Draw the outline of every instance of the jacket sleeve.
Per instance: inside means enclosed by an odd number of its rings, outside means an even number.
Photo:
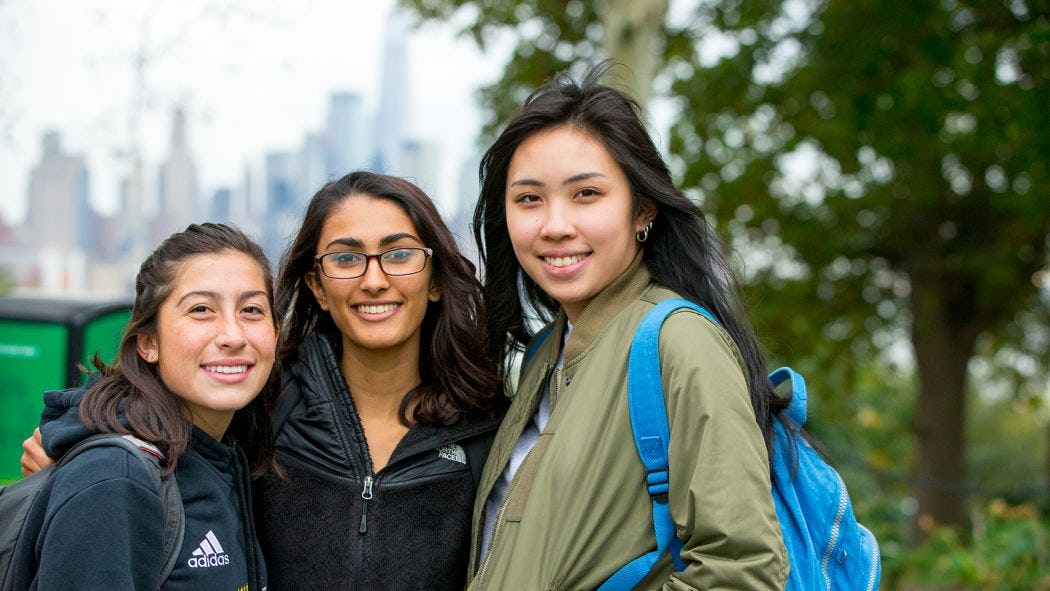
[[[669,449],[670,509],[680,539],[684,542],[682,555],[686,570],[673,574],[663,584],[664,590],[785,589],[788,568],[786,552],[771,493],[769,462],[763,438],[754,416],[738,352],[725,332],[697,314],[683,311],[673,314],[664,325],[660,339],[662,377],[671,434]]]
[[[134,457],[119,448],[99,448],[84,452],[55,475],[55,486],[50,497],[47,516],[37,544],[40,562],[34,586],[41,591],[91,589],[151,591],[155,588],[163,557],[163,510],[159,494],[150,483],[150,476]]]

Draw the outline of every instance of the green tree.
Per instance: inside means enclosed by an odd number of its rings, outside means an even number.
[[[1048,344],[1024,339],[1026,318],[1045,317],[1046,299],[1039,298],[1038,271],[1046,265],[1050,224],[1050,10],[1045,0],[911,2],[906,0],[698,0],[665,23],[655,84],[668,89],[677,115],[671,131],[670,161],[682,187],[699,201],[743,257],[742,272],[758,329],[775,356],[802,361],[824,396],[849,391],[864,360],[892,355],[902,342],[910,342],[918,378],[913,430],[916,440],[914,491],[926,521],[960,525],[964,520],[967,367],[983,341],[983,359],[1000,362],[999,351],[1025,349],[1045,357]],[[513,5],[491,1],[405,0],[425,17],[444,18],[468,3],[476,16],[467,30],[482,47],[499,31],[516,30],[519,42],[501,80],[481,93],[491,112],[490,134],[530,90],[560,69],[579,69],[610,53],[602,47],[604,4],[534,0]]]

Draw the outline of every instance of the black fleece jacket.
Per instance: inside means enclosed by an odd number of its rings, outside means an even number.
[[[163,510],[160,495],[147,469],[126,450],[108,446],[88,450],[57,471],[50,481],[50,492],[46,503],[36,502],[26,520],[27,531],[39,531],[35,539],[21,538],[13,563],[16,589],[45,590],[152,590],[163,563]],[[174,474],[182,496],[186,524],[184,541],[174,568],[164,584],[164,590],[258,591],[266,589],[265,572],[250,513],[249,472],[243,452],[231,441],[220,442],[195,427],[187,450],[179,459]],[[55,459],[91,433],[79,422],[79,405],[84,389],[46,392],[41,428],[46,452]]]
[[[462,589],[465,581],[470,537],[470,522],[475,493],[472,466],[480,472],[498,424],[498,417],[465,417],[453,426],[415,425],[403,436],[385,468],[374,473],[360,421],[332,348],[324,338],[315,334],[299,350],[298,359],[284,370],[285,387],[282,397],[291,396],[299,402],[275,436],[277,459],[289,478],[267,476],[255,482],[256,515],[272,589],[282,591],[327,589],[360,590]]]

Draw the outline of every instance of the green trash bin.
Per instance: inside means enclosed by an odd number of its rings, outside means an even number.
[[[97,352],[105,362],[112,361],[119,345],[121,331],[129,317],[131,305],[129,301],[101,301],[7,297],[0,299],[0,483],[20,478],[21,443],[38,424],[43,405],[42,394],[45,390],[59,389],[81,385],[87,377],[78,368],[79,363],[91,368],[90,361]]]

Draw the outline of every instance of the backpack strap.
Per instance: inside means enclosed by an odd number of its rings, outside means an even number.
[[[682,542],[676,537],[675,527],[669,511],[668,449],[670,434],[660,376],[659,349],[659,334],[663,323],[670,314],[682,308],[689,308],[701,314],[717,325],[722,326],[713,314],[704,308],[687,300],[674,298],[662,301],[646,314],[636,330],[630,349],[628,368],[628,401],[632,430],[639,456],[646,470],[646,484],[652,503],[654,529],[657,545],[656,549],[633,560],[619,569],[599,587],[599,591],[631,590],[647,575],[660,557],[669,551],[676,571],[684,570],[685,566],[680,556]]]
[[[124,435],[113,433],[101,433],[84,439],[64,454],[55,465],[54,470],[57,470],[77,456],[90,449],[105,446],[116,446],[124,449],[146,467],[158,489],[162,504],[164,516],[164,539],[163,550],[164,561],[155,586],[158,590],[169,576],[175,565],[184,540],[185,526],[185,518],[180,491],[174,475],[163,479],[161,463],[164,456],[156,446],[131,435]]]
[[[533,337],[532,341],[524,355],[521,365],[522,374],[537,352],[538,350],[550,335],[553,329],[553,324],[549,324],[542,329]]]

